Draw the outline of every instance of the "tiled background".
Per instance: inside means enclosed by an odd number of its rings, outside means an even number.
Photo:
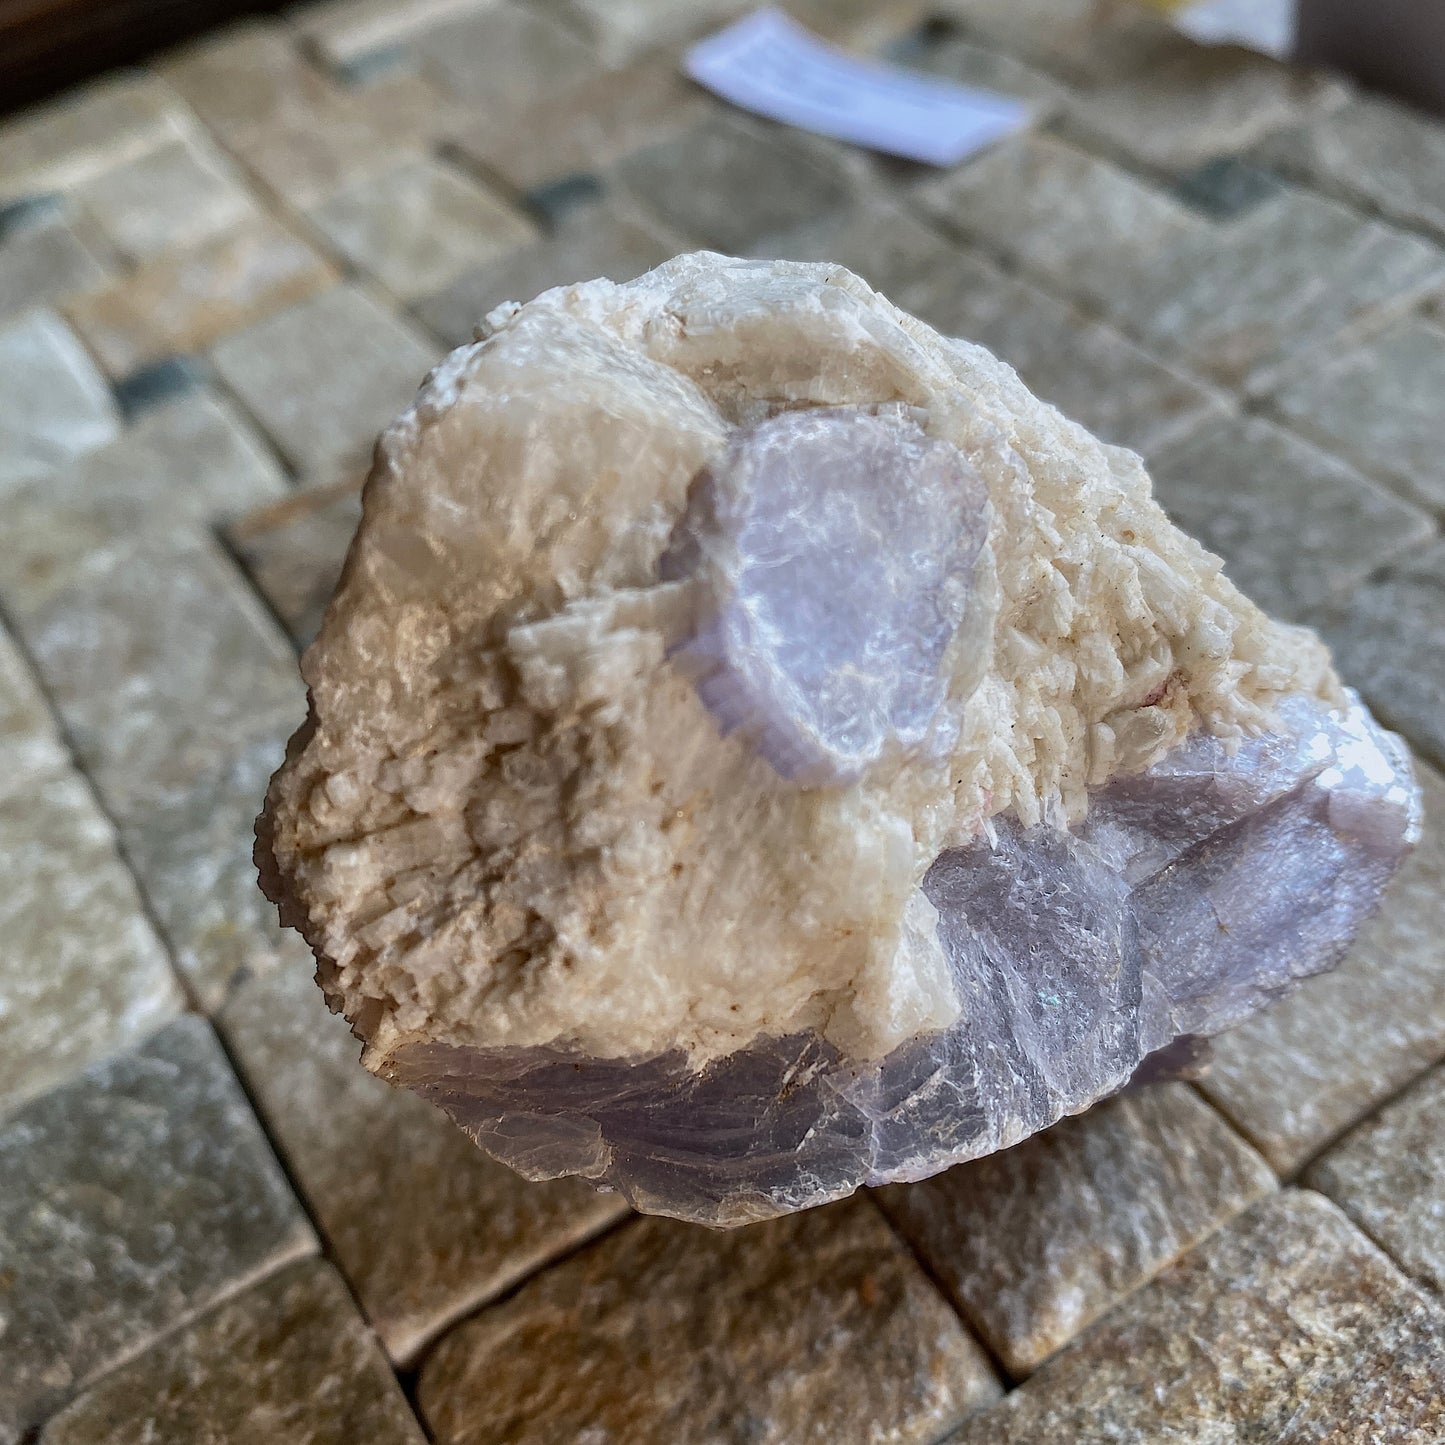
[[[599,272],[624,278],[688,245],[843,261],[932,323],[990,345],[1072,416],[1147,455],[1164,501],[1269,608],[1326,629],[1347,675],[1416,747],[1433,820],[1445,819],[1445,421],[1445,127],[1244,52],[1198,50],[1128,6],[1081,0],[798,0],[792,10],[841,42],[1029,98],[1033,130],[946,175],[883,161],[741,116],[679,81],[676,45],[740,8],[731,0],[344,0],[245,25],[0,127],[0,869],[0,1441],[386,1445],[406,1441],[699,1445],[703,1442],[1439,1442],[1445,1434],[1445,836],[1435,826],[1345,968],[1224,1041],[1212,1079],[1121,1098],[993,1160],[731,1235],[638,1218],[574,1182],[528,1186],[485,1160],[439,1114],[369,1078],[253,883],[250,821],[304,701],[296,670],[358,514],[357,485],[373,438],[436,358],[495,303]]]

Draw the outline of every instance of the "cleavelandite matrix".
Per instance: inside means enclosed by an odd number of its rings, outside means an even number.
[[[1265,617],[1158,508],[1138,457],[1102,443],[1027,392],[1013,371],[973,344],[941,337],[840,268],[696,254],[621,286],[596,280],[500,309],[428,378],[414,406],[383,435],[345,575],[304,666],[312,707],[273,783],[258,831],[262,883],[317,953],[319,983],[362,1041],[365,1067],[438,1103],[485,1149],[531,1178],[577,1173],[622,1191],[640,1209],[726,1226],[829,1201],[864,1185],[919,1178],[1006,1146],[1133,1083],[1198,1068],[1208,1040],[1338,961],[1418,832],[1418,798],[1405,751],[1340,684],[1317,637]]]

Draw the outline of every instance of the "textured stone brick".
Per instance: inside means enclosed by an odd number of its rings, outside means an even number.
[[[1201,1087],[1284,1175],[1294,1174],[1311,1156],[1445,1055],[1445,992],[1440,988],[1441,938],[1445,936],[1445,785],[1431,768],[1420,765],[1426,813],[1424,841],[1398,874],[1379,915],[1365,927],[1348,957],[1335,972],[1310,981],[1299,992],[1215,1041],[1214,1062]]]
[[[558,11],[569,16],[591,36],[603,60],[616,65],[654,47],[693,38],[750,8],[746,0],[672,0],[559,0]]]
[[[963,36],[946,30],[938,40],[908,50],[899,58],[911,69],[917,69],[967,85],[1014,97],[1033,106],[1035,121],[1041,121],[1059,110],[1068,92],[1059,80],[1013,56],[975,43]]]
[[[1127,290],[1141,270],[1207,224],[1175,197],[1113,165],[1050,135],[1025,135],[999,145],[959,169],[922,185],[916,193],[920,202],[956,232],[1061,291],[1099,304]]]
[[[42,1445],[130,1445],[142,1439],[152,1445],[277,1445],[293,1441],[314,1445],[419,1445],[424,1436],[335,1270],[322,1261],[304,1261],[287,1268],[111,1374],[47,1425],[41,1437]]]
[[[1420,503],[1438,510],[1445,507],[1445,435],[1440,406],[1445,393],[1445,328],[1409,317],[1365,345],[1335,357],[1313,358],[1290,376],[1270,400],[1271,408],[1280,419]]]
[[[367,458],[379,432],[407,406],[439,354],[432,346],[361,290],[344,285],[319,294],[222,341],[210,354],[220,376],[241,398],[299,473],[325,474],[353,468]]]
[[[1122,1445],[1152,1445],[1165,1441],[1267,1440],[1276,1445],[1369,1440],[1383,1445],[1408,1445],[1434,1438],[1445,1426],[1445,1398],[1438,1387],[1445,1340],[1445,1313],[1419,1291],[1327,1201],[1313,1194],[1290,1190],[1259,1205],[1184,1257],[1130,1303],[1057,1358],[991,1412],[962,1428],[949,1445],[1033,1445],[1042,1441],[1107,1440]]]
[[[181,135],[194,132],[194,124],[174,93],[154,77],[133,73],[118,73],[0,125],[0,204],[37,194],[60,190],[81,183],[111,167],[132,160]]]
[[[1100,7],[1095,0],[934,0],[933,13],[957,22],[969,33],[1005,51],[1017,54],[1080,84],[1098,84],[1130,75],[1142,74],[1191,52],[1194,46],[1160,17],[1132,6]]]
[[[176,140],[123,165],[107,169],[74,189],[70,196],[80,212],[115,251],[130,263],[142,262],[164,252],[193,245],[259,214],[254,201],[229,162],[209,146]]]
[[[617,167],[618,181],[673,229],[691,240],[736,253],[751,248],[764,236],[784,231],[848,203],[854,191],[844,166],[824,151],[803,149],[784,134],[729,115],[720,115],[628,158]]]
[[[436,1438],[452,1445],[518,1445],[593,1437],[646,1445],[692,1440],[747,1441],[754,1445],[845,1439],[931,1442],[968,1412],[995,1398],[999,1388],[981,1352],[865,1198],[736,1231],[713,1233],[658,1218],[637,1221],[553,1269],[446,1337],[425,1361],[419,1391],[421,1409]]]
[[[73,293],[96,288],[107,280],[106,268],[57,208],[47,208],[43,213],[12,224],[0,224],[0,320],[22,310],[59,302]]]
[[[1270,137],[1258,148],[1260,162],[1360,207],[1376,210],[1402,225],[1427,229],[1445,240],[1445,130],[1437,120],[1373,95],[1358,95],[1325,116]]]
[[[337,282],[340,273],[309,246],[270,217],[264,216],[182,253],[164,255],[109,284],[72,299],[65,314],[111,374],[120,377],[172,355],[199,351]]]
[[[434,27],[418,37],[412,46],[426,73],[450,96],[475,108],[483,116],[497,122],[531,104],[538,93],[561,93],[585,79],[597,64],[591,48],[575,32],[540,11],[509,4],[482,7],[467,17]]]
[[[1334,1198],[1361,1227],[1413,1276],[1445,1295],[1445,1069],[1435,1069],[1315,1163],[1306,1176],[1307,1184]]]
[[[1243,151],[1265,136],[1309,114],[1342,102],[1347,92],[1339,80],[1292,67],[1255,52],[1233,47],[1197,46],[1168,63],[1128,79],[1084,92],[1067,109],[1066,128],[1081,138],[1163,170],[1182,172],[1213,157]]]
[[[304,715],[303,695],[291,649],[229,561],[205,540],[136,536],[98,549],[48,577],[46,594],[11,595],[11,607],[80,758],[121,826],[138,825],[163,803],[181,799],[246,743]]]
[[[0,1128],[0,1276],[6,1330],[0,1338],[0,1432],[7,1438],[40,1419],[94,1377],[228,1293],[316,1247],[311,1233],[207,1024],[192,1015],[173,1024],[140,1050],[97,1065],[80,1078],[25,1106]]]
[[[393,294],[406,299],[437,292],[467,269],[483,264],[534,239],[537,230],[525,216],[452,167],[430,159],[412,159],[387,172],[351,185],[311,212],[311,219],[352,264],[380,280]]]
[[[300,649],[314,638],[341,571],[345,556],[361,514],[360,475],[326,487],[315,487],[264,508],[234,523],[226,532],[227,541]]]
[[[710,106],[703,94],[687,82],[672,55],[618,71],[601,71],[560,95],[548,90],[500,124],[485,115],[468,117],[448,139],[464,157],[522,193],[575,174],[591,172],[692,125]]]
[[[1031,389],[1106,440],[1140,450],[1162,444],[1219,403],[1197,382],[1167,367],[1106,326],[1085,319],[1072,306],[1005,272],[982,256],[954,247],[906,212],[872,206],[829,217],[766,242],[769,254],[795,259],[835,261],[857,272],[894,302],[945,333],[981,344],[1015,367]]]
[[[1170,1083],[1111,1100],[1079,1118],[1070,1119],[1014,1148],[923,1181],[881,1190],[880,1203],[955,1304],[1012,1375],[1025,1375],[1181,1254],[1275,1185],[1264,1162],[1187,1085]]]
[[[413,306],[420,320],[451,347],[471,342],[475,326],[497,305],[509,300],[526,301],[554,286],[605,277],[619,282],[629,280],[672,256],[681,247],[660,226],[609,200],[571,211],[548,238],[461,276],[450,286]]]
[[[405,1363],[439,1330],[626,1214],[625,1203],[576,1180],[531,1184],[489,1159],[439,1111],[415,1096],[381,1082],[360,1067],[358,1046],[344,1020],[328,1013],[308,958],[242,984],[217,1020],[283,1155],[360,1303],[391,1355]]]
[[[0,903],[0,1069],[0,1112],[43,1092],[106,1055],[138,1045],[178,1011],[182,1003],[167,956],[145,916],[133,880],[117,855],[113,831],[65,754],[35,682],[8,638],[0,637],[0,864],[7,882]]]
[[[35,309],[0,327],[0,393],[6,400],[0,415],[0,490],[47,474],[66,462],[111,440],[119,431],[119,413],[104,380],[69,328],[51,312]]]
[[[288,17],[298,33],[326,63],[347,71],[371,53],[396,48],[423,31],[487,7],[498,0],[329,0],[325,3],[304,5],[292,11]]]
[[[1149,456],[1156,496],[1177,523],[1225,559],[1227,574],[1264,609],[1292,620],[1307,617],[1335,599],[1346,597],[1377,568],[1429,539],[1434,529],[1426,514],[1389,494],[1343,461],[1265,420],[1222,414],[1203,421],[1195,430]]]
[[[1428,294],[1440,283],[1445,252],[1421,239],[1360,215],[1333,201],[1291,188],[1225,226],[1203,226],[1112,287],[1101,303],[1111,317],[1150,346],[1229,386],[1257,393],[1271,389],[1288,363],[1338,349],[1363,328],[1381,326]]]
[[[149,411],[120,437],[40,481],[15,489],[7,503],[7,546],[0,555],[0,591],[23,618],[53,600],[70,584],[71,573],[94,548],[141,533],[163,536],[181,529],[195,530],[246,511],[283,493],[286,484],[279,467],[231,406],[202,389],[194,389]]]
[[[1366,696],[1372,707],[1440,765],[1445,767],[1445,720],[1439,700],[1445,695],[1445,545],[1436,545],[1400,563],[1354,594],[1340,619],[1327,619],[1325,630],[1343,674]]]

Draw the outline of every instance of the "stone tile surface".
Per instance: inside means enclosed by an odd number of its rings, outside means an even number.
[[[48,1090],[105,1055],[138,1045],[179,1011],[182,1002],[167,955],[145,915],[132,878],[117,855],[114,832],[64,750],[34,678],[9,637],[0,634],[0,862],[7,881],[0,908],[0,1112]]]
[[[674,56],[668,55],[617,71],[602,71],[559,95],[549,92],[538,96],[500,124],[484,113],[469,115],[449,136],[450,143],[471,163],[522,193],[573,175],[595,171],[690,126],[709,110],[710,102],[681,74]]]
[[[1339,356],[1309,359],[1270,399],[1270,409],[1284,422],[1425,506],[1445,510],[1445,428],[1439,404],[1445,393],[1445,327],[1408,317],[1380,336]]]
[[[107,280],[107,269],[58,208],[48,208],[41,214],[10,225],[0,225],[0,321],[31,307],[56,304],[75,292],[95,289]]]
[[[0,1439],[36,1422],[97,1375],[217,1300],[315,1247],[311,1232],[207,1024],[193,1016],[179,1020],[138,1051],[98,1065],[79,1079],[31,1103],[0,1126],[0,1305],[7,1326],[0,1338]]]
[[[854,189],[845,168],[823,150],[807,150],[784,134],[729,116],[717,116],[627,158],[617,168],[618,181],[667,224],[689,240],[732,253],[753,247],[762,237],[788,229],[847,204]]]
[[[1341,199],[1378,212],[1404,226],[1421,228],[1445,240],[1445,129],[1425,115],[1371,94],[1359,94],[1326,115],[1272,136],[1258,148],[1261,162]]]
[[[203,539],[135,537],[93,550],[79,563],[51,574],[41,597],[10,594],[12,609],[70,739],[110,811],[124,827],[152,816],[157,806],[183,797],[248,740],[269,735],[304,714],[304,696],[291,649],[229,560]]]
[[[528,1444],[570,1439],[624,1439],[635,1445],[692,1440],[745,1441],[763,1445],[843,1439],[932,1442],[964,1415],[995,1398],[999,1386],[980,1351],[865,1197],[736,1231],[714,1233],[659,1219],[640,1219],[529,1283],[517,1295],[456,1329],[427,1357],[418,1390],[421,1410],[436,1439],[449,1445]]]
[[[51,311],[31,310],[0,327],[0,392],[6,403],[0,414],[0,490],[44,475],[76,457],[113,439],[119,431],[119,414],[107,384],[71,330]]]
[[[65,311],[70,321],[112,376],[120,377],[173,355],[203,351],[217,342],[336,283],[340,273],[301,238],[267,215],[183,252],[162,256],[117,280],[72,299]]]
[[[621,282],[629,280],[672,256],[680,248],[673,238],[655,223],[608,199],[567,214],[554,232],[541,241],[461,276],[452,285],[414,305],[417,317],[448,346],[459,346],[472,341],[475,326],[496,306],[507,301],[526,301],[550,287],[603,277]]]
[[[722,24],[751,8],[746,0],[662,0],[557,0],[558,12],[568,16],[588,33],[606,63],[615,64],[633,58],[651,48],[693,38]]]
[[[193,133],[193,121],[173,91],[154,76],[122,71],[0,124],[0,204],[80,184],[111,167],[143,155],[181,134]]]
[[[466,16],[491,4],[496,0],[326,0],[322,3],[297,6],[288,16],[297,33],[327,63],[344,71],[374,52],[391,50],[431,27]]]
[[[312,221],[353,265],[379,279],[394,295],[408,299],[439,291],[464,271],[486,263],[534,239],[537,230],[527,217],[456,169],[433,159],[412,159],[391,170],[358,182],[340,192],[311,213]]]
[[[1425,798],[1425,833],[1422,843],[1397,876],[1379,915],[1365,927],[1348,957],[1335,972],[1311,980],[1295,995],[1215,1041],[1213,1066],[1200,1087],[1236,1123],[1282,1175],[1290,1175],[1344,1131],[1445,1055],[1445,838],[1445,784],[1431,767],[1417,764]]]
[[[1357,1441],[1413,1445],[1445,1431],[1445,1398],[1439,1389],[1445,1348],[1445,1310],[1424,1296],[1328,1202],[1313,1193],[1289,1191],[1259,1205],[1179,1261],[1137,1298],[1048,1365],[1001,1405],[952,1436],[949,1445],[1033,1445],[1040,1441],[1181,1442],[1268,1440],[1273,1445]]]
[[[1166,1084],[1122,1096],[989,1159],[964,1164],[919,1184],[892,1186],[879,1193],[883,1208],[961,1312],[1014,1377],[1024,1376],[1185,1251],[1276,1185],[1264,1160],[1185,1084]]]
[[[328,1013],[308,954],[269,975],[242,981],[217,1022],[331,1250],[390,1355],[406,1363],[440,1329],[627,1214],[618,1196],[600,1194],[579,1180],[532,1184],[490,1160],[443,1114],[412,1094],[392,1088],[359,1067],[359,1047],[344,1020]]]
[[[314,638],[340,575],[342,564],[361,515],[360,489],[363,478],[359,475],[328,486],[318,486],[260,509],[226,528],[226,541],[300,649]]]
[[[1343,461],[1265,420],[1220,414],[1148,457],[1157,498],[1177,523],[1225,560],[1227,574],[1267,612],[1301,621],[1335,599],[1346,597],[1377,568],[1431,539],[1434,527],[1426,514],[1386,492]]]
[[[1085,140],[1164,171],[1184,171],[1209,159],[1247,149],[1268,134],[1345,99],[1345,85],[1333,78],[1299,69],[1241,48],[1198,46],[1135,77],[1084,92],[1068,109],[1067,130]]]
[[[1290,188],[1227,226],[1203,226],[1116,286],[1104,300],[1111,316],[1150,348],[1180,359],[1226,386],[1257,393],[1271,388],[1289,362],[1336,348],[1364,328],[1382,326],[1431,292],[1441,281],[1445,252],[1423,239],[1359,215],[1333,201]]]
[[[137,264],[169,250],[186,248],[258,215],[256,203],[229,162],[212,147],[179,140],[160,147],[124,165],[107,169],[72,190],[72,201],[101,237],[125,260]]]
[[[321,1261],[306,1261],[288,1267],[117,1370],[52,1420],[40,1437],[43,1445],[214,1445],[361,1445],[421,1445],[424,1436],[334,1268]]]
[[[331,474],[357,466],[368,458],[379,432],[409,404],[440,352],[361,289],[347,286],[330,289],[222,341],[210,354],[219,376],[247,405],[289,462],[302,474]]]
[[[1354,1220],[1410,1274],[1445,1296],[1445,1069],[1437,1068],[1317,1161],[1304,1178],[1310,1186],[1334,1198]]]
[[[1365,696],[1376,711],[1441,766],[1445,766],[1445,719],[1439,701],[1445,694],[1445,544],[1437,544],[1404,560],[1351,597],[1341,616],[1325,619],[1324,630],[1342,672]]]

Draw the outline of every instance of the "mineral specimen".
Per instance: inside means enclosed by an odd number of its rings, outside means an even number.
[[[493,312],[476,343],[451,354],[381,441],[347,570],[304,666],[313,706],[271,788],[257,837],[264,886],[317,953],[320,984],[363,1041],[366,1067],[437,1102],[488,1151],[532,1178],[576,1173],[621,1190],[638,1208],[726,1226],[835,1199],[865,1184],[916,1178],[1011,1144],[1129,1084],[1191,1065],[1203,1041],[1337,962],[1418,831],[1418,801],[1405,752],[1340,685],[1313,634],[1269,621],[1155,505],[1139,458],[1093,440],[978,347],[939,337],[839,268],[685,255],[628,285],[591,281]]]

